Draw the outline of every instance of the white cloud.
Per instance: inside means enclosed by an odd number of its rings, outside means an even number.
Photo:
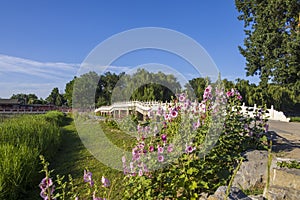
[[[38,97],[46,98],[54,87],[58,87],[63,94],[66,83],[72,80],[74,76],[76,76],[80,68],[81,64],[77,63],[51,62],[41,62],[33,60],[16,57],[0,54],[0,98],[9,98],[12,94],[23,93],[35,93]],[[106,71],[110,71],[118,74],[119,73],[129,71],[131,67],[115,66],[101,66],[96,68],[96,72],[101,73],[106,67]],[[88,68],[89,71],[92,68]]]
[[[75,74],[79,67],[79,64],[65,63],[56,63],[44,62],[46,63],[21,58],[4,55],[0,55],[0,71],[3,76],[3,73],[17,73],[24,74],[32,76],[35,76],[39,78],[56,79],[63,79],[70,76],[68,75],[70,74]]]

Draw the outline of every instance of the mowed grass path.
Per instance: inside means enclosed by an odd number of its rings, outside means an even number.
[[[60,176],[65,175],[65,180],[67,180],[68,174],[71,174],[74,180],[75,184],[78,188],[80,199],[86,199],[87,185],[83,180],[83,173],[84,169],[87,169],[93,173],[93,177],[94,181],[98,183],[99,187],[101,184],[101,177],[104,176],[108,178],[111,182],[112,188],[111,199],[122,199],[123,188],[121,182],[124,177],[123,172],[118,171],[110,168],[103,164],[94,157],[85,147],[81,141],[76,129],[73,119],[69,118],[67,124],[63,127],[62,142],[60,148],[59,148],[55,157],[50,163],[49,169],[55,169],[52,173],[52,177],[55,177],[58,173]],[[108,139],[118,146],[123,148],[125,143],[128,149],[132,146],[135,140],[118,129],[112,128],[101,122],[101,127],[105,133]],[[34,194],[32,194],[30,199],[42,199],[39,196],[39,190],[38,187]]]

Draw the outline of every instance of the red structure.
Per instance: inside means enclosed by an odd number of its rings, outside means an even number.
[[[66,107],[60,107],[50,104],[23,104],[17,99],[0,99],[0,112],[3,113],[19,113],[17,112],[26,113],[44,113],[48,111],[54,110],[58,110],[64,112],[70,112],[71,110],[70,108]]]

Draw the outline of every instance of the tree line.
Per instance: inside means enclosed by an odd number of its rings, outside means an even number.
[[[96,72],[89,72],[73,79],[66,84],[64,93],[60,93],[58,88],[54,88],[46,99],[40,99],[34,94],[15,94],[10,98],[19,100],[29,104],[50,104],[58,106],[65,106],[72,107],[74,97],[82,104],[78,107],[84,107],[83,103],[87,105],[93,104],[97,107],[109,105],[113,102],[130,100],[149,101],[170,101],[178,93],[188,91],[192,91],[197,99],[201,102],[205,87],[213,82],[208,78],[194,78],[182,87],[174,75],[160,72],[155,73],[147,71],[143,69],[139,69],[135,73],[130,75],[123,72],[119,74],[108,72],[99,76]],[[270,83],[263,87],[259,84],[251,83],[247,80],[237,78],[234,82],[223,78],[222,82],[225,90],[229,90],[234,87],[239,90],[246,105],[251,106],[255,104],[260,105],[265,105],[269,108],[273,105],[275,109],[291,113],[300,113],[300,95],[284,85],[274,83]],[[86,93],[88,89],[94,91],[94,98]],[[77,84],[75,87],[75,81]]]

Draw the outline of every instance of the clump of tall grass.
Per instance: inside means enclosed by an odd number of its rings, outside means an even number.
[[[57,149],[60,144],[61,136],[61,129],[59,125],[63,119],[63,114],[56,112],[51,112],[44,115],[26,115],[8,119],[0,124],[0,168],[1,172],[0,177],[0,199],[17,199],[20,194],[26,192],[26,190],[34,178],[33,177],[38,171],[39,156],[40,154],[44,155],[47,159],[51,159],[55,154]]]

